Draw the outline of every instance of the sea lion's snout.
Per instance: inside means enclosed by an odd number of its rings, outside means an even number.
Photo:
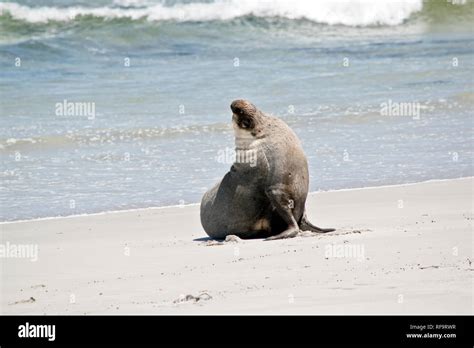
[[[243,129],[250,129],[254,128],[255,124],[255,116],[257,113],[257,109],[254,105],[247,101],[242,99],[234,100],[231,104],[231,109],[233,113],[233,120],[237,126]]]

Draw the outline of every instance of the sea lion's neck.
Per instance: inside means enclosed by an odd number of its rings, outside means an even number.
[[[235,135],[235,160],[233,168],[240,171],[245,170],[256,167],[259,150],[261,144],[261,140],[253,135],[252,135],[250,131],[244,130],[238,127],[234,127]]]
[[[235,146],[237,150],[252,150],[257,148],[261,144],[261,139],[264,137],[261,133],[259,136],[255,136],[251,131],[244,129],[239,128],[236,124],[234,124]]]

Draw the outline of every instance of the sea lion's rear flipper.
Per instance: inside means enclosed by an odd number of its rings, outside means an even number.
[[[309,231],[317,233],[323,233],[332,232],[336,230],[333,228],[321,228],[314,225],[307,219],[306,213],[304,213],[302,218],[299,224],[299,227],[301,231]]]

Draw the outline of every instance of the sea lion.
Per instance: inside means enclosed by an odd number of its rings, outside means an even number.
[[[322,233],[335,231],[331,228],[320,228],[311,224],[305,215],[305,202],[308,194],[309,180],[308,164],[299,139],[286,123],[279,119],[265,114],[247,100],[234,100],[231,105],[235,141],[236,159],[230,170],[219,183],[205,193],[202,199],[200,211],[201,223],[205,231],[213,239],[223,239],[230,235],[235,235],[241,238],[265,238],[270,240],[295,237],[300,230]]]

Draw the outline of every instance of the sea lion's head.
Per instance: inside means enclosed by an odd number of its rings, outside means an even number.
[[[247,100],[239,99],[232,102],[230,107],[233,113],[233,117],[232,118],[234,126],[234,129],[241,131],[250,133],[252,136],[256,136],[260,131],[260,127],[262,123],[263,113],[259,110],[251,103]]]

